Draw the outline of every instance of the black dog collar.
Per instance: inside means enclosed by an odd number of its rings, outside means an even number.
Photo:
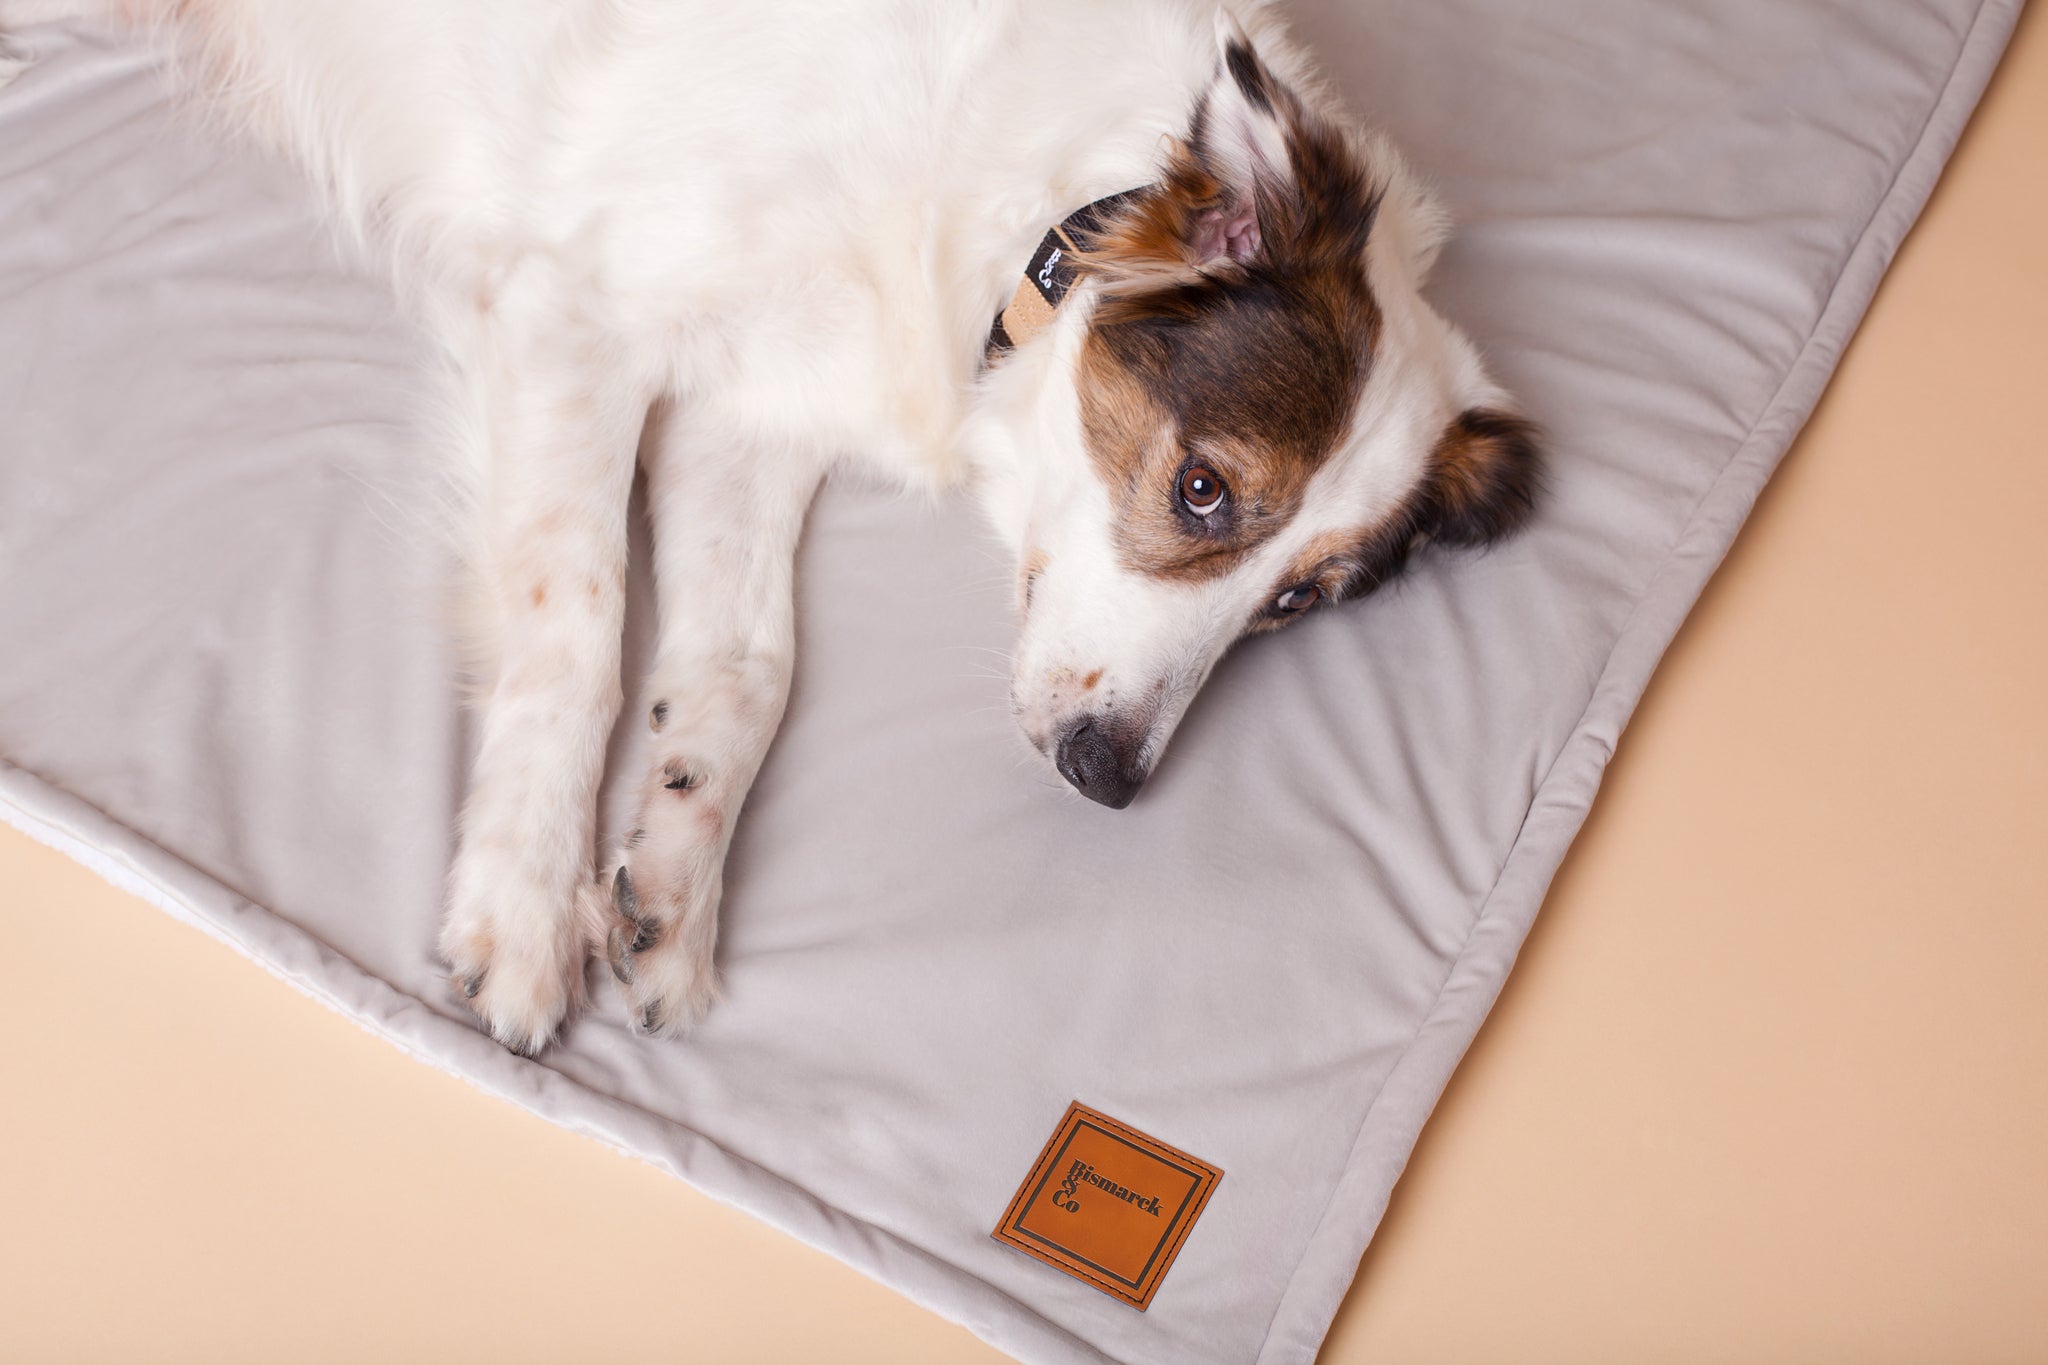
[[[1029,262],[1010,302],[998,313],[989,333],[985,357],[988,364],[1045,330],[1080,274],[1071,257],[1078,250],[1085,250],[1088,241],[1116,209],[1141,191],[1134,189],[1107,196],[1076,210],[1046,234]]]

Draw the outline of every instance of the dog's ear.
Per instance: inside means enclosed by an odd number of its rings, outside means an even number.
[[[1139,195],[1096,235],[1082,259],[1114,297],[1169,289],[1233,267],[1273,261],[1303,247],[1329,202],[1350,205],[1339,217],[1358,229],[1352,244],[1360,247],[1376,203],[1365,188],[1365,173],[1339,136],[1261,59],[1234,17],[1218,14],[1216,71],[1196,110],[1188,137],[1175,147],[1159,182]]]
[[[1191,136],[1192,151],[1214,178],[1217,192],[1214,201],[1197,206],[1188,224],[1187,252],[1200,264],[1226,259],[1242,262],[1258,259],[1289,234],[1300,205],[1293,142],[1304,117],[1301,102],[1262,62],[1237,20],[1226,11],[1217,12],[1218,72],[1199,110]]]
[[[1533,509],[1541,464],[1534,426],[1525,419],[1488,407],[1471,407],[1449,424],[1432,453],[1421,529],[1434,540],[1455,545],[1481,545],[1492,541],[1521,526]]]

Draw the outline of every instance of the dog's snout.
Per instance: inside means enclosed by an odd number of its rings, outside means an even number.
[[[1057,747],[1056,766],[1063,777],[1085,797],[1115,810],[1129,806],[1144,780],[1144,773],[1136,771],[1136,753],[1117,743],[1112,730],[1097,718],[1084,718],[1062,736]]]

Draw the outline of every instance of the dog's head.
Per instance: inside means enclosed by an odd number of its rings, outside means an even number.
[[[1468,342],[1428,307],[1418,293],[1442,233],[1441,219],[1384,143],[1344,130],[1276,76],[1233,23],[1224,25],[1216,77],[1157,181],[1113,208],[1078,256],[1081,282],[1043,337],[988,377],[980,441],[1001,447],[982,486],[992,518],[1017,549],[1023,625],[1011,699],[1028,738],[1084,796],[1117,808],[1131,801],[1208,672],[1234,641],[1379,587],[1425,542],[1478,545],[1513,529],[1530,510],[1537,460],[1529,426],[1510,412]]]

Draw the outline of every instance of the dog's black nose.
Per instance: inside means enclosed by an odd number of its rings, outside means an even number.
[[[1122,809],[1130,804],[1143,782],[1143,774],[1134,776],[1104,727],[1091,720],[1084,720],[1061,738],[1057,751],[1056,765],[1060,773],[1082,794],[1091,800],[1114,809]]]

